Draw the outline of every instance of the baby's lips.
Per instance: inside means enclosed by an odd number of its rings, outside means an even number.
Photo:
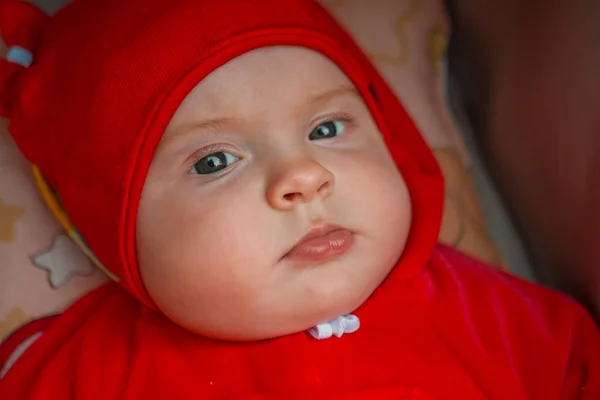
[[[312,230],[299,241],[283,258],[302,263],[308,263],[319,262],[342,255],[353,245],[354,239],[353,233],[347,229],[342,227],[330,225]]]

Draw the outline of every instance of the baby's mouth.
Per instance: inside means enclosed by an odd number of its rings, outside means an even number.
[[[353,232],[346,228],[333,224],[328,224],[311,229],[305,236],[303,236],[297,243],[283,258],[301,264],[307,264],[320,262],[340,256],[349,250],[352,246],[354,242],[354,236]]]

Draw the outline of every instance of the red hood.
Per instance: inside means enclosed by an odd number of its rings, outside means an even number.
[[[153,305],[141,281],[137,266],[134,239],[137,208],[144,181],[157,144],[176,109],[192,88],[210,72],[239,55],[260,47],[276,45],[294,45],[316,50],[334,61],[356,85],[370,109],[409,188],[413,207],[413,223],[407,246],[398,267],[406,278],[415,276],[428,259],[436,243],[442,214],[443,186],[440,170],[431,152],[401,104],[355,43],[321,6],[308,0],[224,0],[218,1],[182,0],[76,0],[47,21],[34,15],[32,8],[14,0],[3,0],[0,15],[18,16],[22,23],[1,21],[7,44],[26,47],[34,52],[34,64],[27,69],[11,66],[11,82],[15,95],[4,93],[2,109],[11,118],[10,131],[18,145],[30,162],[36,165],[59,195],[72,221],[103,264],[118,277],[121,284],[146,304]],[[5,61],[1,69],[10,67]]]

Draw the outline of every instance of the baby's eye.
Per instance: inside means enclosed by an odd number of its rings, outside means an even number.
[[[346,127],[345,123],[338,121],[329,121],[322,123],[312,130],[309,136],[309,140],[317,140],[322,139],[333,138],[343,133]]]
[[[212,174],[220,171],[239,160],[239,158],[229,153],[225,152],[217,152],[204,157],[195,163],[190,172],[192,174],[198,174],[203,175]]]

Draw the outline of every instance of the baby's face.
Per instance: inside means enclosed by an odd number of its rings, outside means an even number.
[[[141,277],[156,305],[173,321],[191,331],[214,338],[238,340],[262,339],[298,332],[357,308],[386,277],[402,252],[409,231],[411,212],[407,188],[392,160],[366,105],[347,77],[330,60],[311,50],[291,47],[270,47],[249,52],[214,71],[189,94],[174,116],[156,152],[142,195],[137,220],[137,250]]]

